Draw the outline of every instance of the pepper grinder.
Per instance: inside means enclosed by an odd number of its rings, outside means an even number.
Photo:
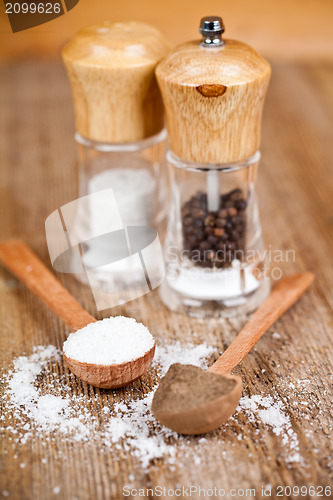
[[[157,64],[170,49],[169,43],[158,30],[146,24],[134,22],[120,23],[106,22],[81,29],[63,49],[62,54],[72,88],[76,129],[75,138],[79,152],[79,201],[70,235],[72,244],[81,243],[83,264],[88,273],[90,285],[107,290],[114,291],[134,285],[136,272],[141,280],[142,270],[140,258],[128,259],[133,251],[126,228],[157,227],[162,223],[165,213],[165,184],[161,163],[165,155],[166,131],[164,127],[164,117],[163,104],[154,71]],[[136,231],[136,247],[141,249],[146,245],[147,233]],[[77,274],[80,281],[87,282],[86,274]]]
[[[166,278],[160,289],[161,300],[171,309],[199,317],[214,316],[230,316],[255,309],[268,295],[270,287],[266,271],[265,256],[255,192],[255,182],[260,155],[259,151],[263,105],[271,73],[270,64],[249,46],[239,41],[223,39],[224,27],[221,17],[203,17],[200,26],[201,40],[188,42],[175,48],[157,65],[156,74],[165,107],[169,144],[167,158],[171,190],[167,232],[164,249],[166,266]]]

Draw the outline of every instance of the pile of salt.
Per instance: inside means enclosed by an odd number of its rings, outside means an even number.
[[[79,362],[103,365],[119,364],[137,359],[143,356],[154,346],[154,339],[147,328],[143,324],[139,323],[133,318],[129,318],[121,316],[106,318],[91,324],[69,335],[68,339],[63,343],[63,351],[66,356]]]

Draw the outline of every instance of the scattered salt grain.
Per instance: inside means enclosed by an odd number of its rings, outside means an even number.
[[[13,446],[40,435],[43,445],[61,435],[62,440],[70,442],[75,441],[90,443],[96,440],[102,443],[102,451],[110,448],[132,454],[146,471],[153,460],[163,458],[170,468],[180,464],[179,454],[187,459],[183,463],[192,460],[199,465],[199,458],[205,452],[209,437],[183,437],[159,425],[150,411],[151,404],[157,385],[157,379],[165,374],[171,364],[175,362],[187,363],[206,368],[217,348],[206,343],[185,345],[177,341],[158,345],[151,372],[156,384],[151,387],[144,386],[149,392],[141,399],[135,399],[130,391],[122,401],[114,402],[119,396],[118,391],[107,391],[88,395],[73,388],[74,376],[70,374],[58,375],[63,371],[56,366],[61,362],[60,350],[52,346],[40,346],[35,348],[30,356],[20,356],[14,360],[12,370],[5,375],[4,381],[7,385],[5,408],[6,417],[12,419],[13,425],[7,426],[5,430],[14,442]],[[260,422],[278,436],[290,462],[300,460],[297,437],[292,428],[288,413],[282,401],[271,396],[254,396],[241,398],[238,410],[233,418],[242,413],[257,426]],[[47,380],[48,393],[38,388],[42,380]],[[241,435],[237,435],[239,446],[243,443]],[[188,445],[195,440],[195,449]],[[226,424],[224,432],[231,428]],[[47,463],[47,459],[43,458],[41,463]],[[99,411],[96,415],[96,404]]]
[[[274,400],[272,396],[266,396],[254,395],[250,397],[242,397],[240,400],[238,410],[243,410],[251,421],[254,422],[256,417],[264,424],[270,427],[275,435],[282,436],[282,444],[289,449],[287,460],[289,462],[299,462],[301,459],[299,452],[299,445],[296,432],[292,428],[291,421],[284,408],[283,402],[280,400]]]
[[[272,335],[273,338],[276,339],[280,339],[281,337],[281,336],[278,332],[274,332]]]
[[[100,413],[103,417],[103,423],[101,423],[98,416],[89,408],[91,399],[82,394],[76,394],[64,375],[59,377],[57,369],[52,372],[51,367],[60,361],[60,351],[52,346],[40,346],[35,348],[30,356],[21,356],[13,361],[14,367],[5,378],[8,388],[7,412],[16,419],[19,434],[15,442],[20,443],[25,436],[32,438],[32,432],[23,431],[24,422],[28,420],[34,424],[34,435],[43,436],[43,446],[46,440],[52,440],[54,431],[70,441],[88,442],[92,439],[100,439],[105,447],[130,450],[145,469],[152,460],[163,457],[170,463],[174,462],[177,450],[187,451],[188,439],[177,435],[169,430],[161,427],[150,412],[151,402],[157,386],[152,387],[150,391],[142,400],[128,400],[114,403],[111,390],[108,394],[108,403],[96,393],[96,401],[100,401]],[[216,348],[205,343],[198,345],[189,344],[185,346],[178,342],[159,346],[153,364],[153,369],[161,375],[165,373],[175,360],[180,360],[200,366],[206,367],[208,363],[207,357],[211,356]],[[41,394],[35,385],[37,377],[47,376],[49,388],[54,394]],[[7,432],[14,433],[15,429],[7,426]],[[41,461],[46,464],[46,458]],[[191,457],[193,452],[189,449]],[[172,437],[174,442],[170,443]]]
[[[8,497],[9,495],[9,491],[8,490],[4,490],[3,489],[2,494],[4,497]]]
[[[81,329],[69,335],[68,339],[63,343],[63,349],[66,356],[81,362],[91,363],[105,365],[116,363],[120,363],[133,360],[142,356],[154,346],[154,340],[148,329],[143,324],[136,322],[135,318],[129,318],[120,316],[105,319],[92,323]]]
[[[55,494],[59,494],[61,490],[62,489],[58,486],[57,486],[53,488],[53,493]]]
[[[157,346],[156,348],[154,361],[159,367],[161,376],[164,376],[172,363],[190,364],[204,368],[208,366],[206,361],[209,356],[211,356],[215,349],[204,342],[198,345],[189,345],[187,348],[178,341],[162,346]]]

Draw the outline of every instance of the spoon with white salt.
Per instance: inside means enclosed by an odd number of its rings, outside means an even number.
[[[132,382],[144,374],[149,367],[153,359],[155,351],[155,340],[146,327],[134,319],[120,316],[108,318],[98,321],[87,312],[69,293],[26,244],[19,240],[8,240],[0,242],[0,262],[21,281],[70,327],[73,331],[64,343],[63,348],[64,359],[69,368],[78,378],[87,383],[100,388],[116,388],[124,386]]]

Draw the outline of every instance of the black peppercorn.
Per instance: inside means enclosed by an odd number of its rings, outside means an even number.
[[[247,203],[244,197],[241,189],[237,188],[230,192],[220,196],[220,206],[217,212],[208,212],[207,194],[202,192],[198,192],[183,204],[181,211],[182,215],[183,227],[184,248],[189,251],[189,255],[195,264],[205,267],[211,267],[222,268],[230,266],[231,262],[235,258],[242,260],[244,256],[245,246],[246,224],[246,212]]]

